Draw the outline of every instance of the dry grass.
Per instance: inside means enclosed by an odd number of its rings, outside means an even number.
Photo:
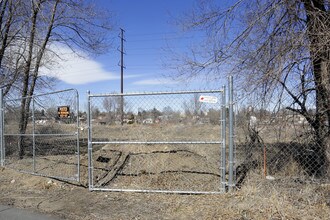
[[[260,176],[255,173],[251,173],[240,192],[244,197],[242,204],[244,204],[242,208],[247,205],[246,209],[255,211],[248,216],[248,219],[259,219],[259,217],[270,219],[325,219],[326,216],[330,214],[330,209],[327,203],[329,199],[330,185],[325,185],[308,183],[303,180],[290,178],[284,179],[276,179],[272,181],[264,180],[260,180]],[[254,205],[259,205],[259,210],[256,210]]]
[[[249,171],[241,189],[233,192],[217,195],[188,195],[166,194],[126,193],[96,192],[89,192],[87,188],[87,155],[81,155],[81,169],[82,185],[72,184],[46,178],[23,174],[7,169],[0,169],[0,203],[18,207],[31,209],[55,215],[65,219],[177,219],[230,219],[235,220],[254,219],[327,219],[330,215],[330,185],[323,185],[312,181],[304,176],[298,164],[293,162],[287,163],[286,168],[279,171],[275,176],[275,180],[271,181],[262,178],[263,171],[261,166]],[[158,189],[172,189],[179,186],[185,189],[212,189],[213,180],[205,178],[201,175],[191,174],[184,176],[168,172],[163,175],[157,175],[165,171],[189,169],[200,171],[210,170],[215,173],[219,163],[219,148],[212,150],[211,146],[190,146],[150,145],[102,145],[94,146],[93,157],[96,179],[107,174],[120,152],[134,155],[127,159],[127,165],[121,169],[121,176],[113,180],[109,186],[122,187],[154,187]],[[177,125],[171,126],[151,125],[99,126],[93,125],[96,139],[135,141],[213,140],[218,140],[220,128],[216,126],[211,127],[206,125],[190,126]],[[65,163],[71,166],[75,159],[66,155],[66,162],[61,154],[46,157],[52,161],[61,161],[60,166],[53,163],[48,168],[44,159],[38,161],[44,171],[55,172],[65,168]],[[97,162],[99,156],[110,159],[109,163]],[[244,150],[238,147],[237,156],[243,156]],[[257,150],[257,159],[262,160],[262,151]],[[84,129],[81,134],[82,139],[87,136]],[[69,131],[71,127],[66,125],[62,128]],[[175,153],[168,153],[176,150],[181,150]],[[21,160],[21,166],[26,166]]]
[[[88,189],[55,180],[18,173],[7,169],[0,169],[0,203],[47,213],[55,215],[64,219],[71,219],[75,220],[88,219],[230,219],[234,220],[243,219],[328,219],[330,212],[329,202],[330,198],[330,186],[326,185],[307,183],[285,179],[278,179],[271,181],[260,179],[259,173],[250,173],[250,174],[241,190],[220,195],[184,195],[162,194],[128,193],[88,192]]]

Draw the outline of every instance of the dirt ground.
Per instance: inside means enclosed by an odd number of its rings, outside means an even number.
[[[126,219],[230,219],[234,220],[259,219],[328,219],[330,215],[330,185],[319,183],[299,177],[284,177],[273,180],[262,179],[261,170],[251,170],[245,179],[241,189],[222,194],[196,195],[187,195],[175,194],[89,191],[87,187],[87,150],[86,142],[82,141],[81,146],[81,182],[67,182],[18,172],[13,169],[24,169],[31,167],[31,157],[20,161],[7,159],[8,164],[12,169],[0,167],[0,204],[7,205],[53,215],[65,219],[79,220]],[[183,146],[179,148],[175,146],[142,146],[138,147],[134,145],[125,146],[125,150],[116,145],[96,146],[93,152],[94,177],[95,185],[110,173],[109,167],[116,167],[115,162],[119,164],[121,155],[124,165],[120,171],[121,176],[116,178],[120,183],[122,187],[130,187],[137,185],[141,177],[157,177],[157,173],[173,174],[170,180],[158,178],[155,182],[142,179],[141,183],[146,184],[151,187],[156,183],[164,187],[171,187],[163,183],[173,183],[173,180],[180,180],[181,176],[176,175],[182,171],[195,171],[187,173],[191,176],[188,183],[203,182],[202,186],[197,184],[198,188],[213,192],[214,188],[207,186],[214,178],[219,176],[218,170],[219,164],[218,157],[220,150],[211,146]],[[175,127],[136,126],[119,128],[98,126],[94,128],[96,139],[102,140],[110,133],[124,141],[128,136],[130,141],[141,140],[145,141],[166,140],[167,136],[171,137],[175,135],[180,140],[191,141],[202,137],[206,140],[217,140],[220,127],[194,126],[188,129],[179,125]],[[47,146],[43,141],[37,150],[44,153],[38,155],[36,166],[38,173],[66,175],[71,176],[75,174],[76,168],[75,163],[76,157],[66,147],[67,155],[58,154],[65,148],[52,147],[50,153],[41,147]],[[63,142],[55,140],[58,146],[69,146]],[[207,132],[209,136],[205,137],[205,129],[213,132]],[[82,132],[82,138],[86,138],[86,134]],[[108,159],[100,162],[99,158]],[[138,179],[132,183],[131,178]],[[178,185],[184,181],[177,181]],[[149,163],[141,163],[145,160]],[[205,174],[209,176],[207,180]]]
[[[94,219],[327,219],[330,215],[330,185],[306,182],[300,179],[282,180],[261,180],[251,173],[242,188],[234,192],[217,195],[180,195],[176,194],[105,192],[90,192],[86,187],[76,184],[68,183],[52,179],[20,173],[10,169],[0,168],[0,204],[8,205],[49,214],[65,219],[81,220]]]

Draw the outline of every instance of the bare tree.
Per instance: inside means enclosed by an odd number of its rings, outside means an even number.
[[[223,70],[235,76],[237,84],[242,85],[241,89],[247,94],[253,91],[253,95],[263,103],[278,101],[275,106],[284,105],[290,110],[298,113],[304,116],[314,131],[315,145],[312,150],[318,155],[313,162],[318,163],[314,175],[324,175],[328,166],[329,160],[326,155],[330,142],[330,13],[329,0],[272,0],[250,1],[238,0],[234,3],[230,2],[200,1],[197,7],[190,13],[179,21],[184,30],[201,30],[206,32],[205,42],[200,44],[202,48],[193,48],[189,55],[176,60],[176,67],[179,71],[178,76],[186,77],[189,68],[189,76],[203,75],[215,79],[223,77]],[[314,106],[316,111],[308,111]]]
[[[131,108],[131,106],[129,102],[121,96],[108,96],[103,99],[103,107],[106,112],[107,112],[110,119],[110,122],[114,124],[115,120],[119,120],[122,122],[123,122],[123,118],[125,114],[127,114],[132,111]],[[116,92],[113,92],[113,94],[116,94]]]
[[[23,10],[21,10],[22,6],[22,1],[4,0],[0,2],[0,54],[0,75],[1,73],[0,83],[1,87],[5,89],[3,93],[6,96],[14,84],[19,78],[20,71],[22,71],[20,63],[21,63],[23,57],[19,54],[25,48],[18,48],[17,46],[18,42],[22,43],[21,39],[21,33],[24,27],[27,23],[28,19],[25,15]]]
[[[2,75],[0,82],[5,89],[5,94],[9,93],[12,88],[16,89],[22,98],[21,103],[19,130],[21,134],[25,133],[30,112],[31,97],[40,82],[45,82],[49,77],[41,76],[39,73],[40,68],[46,61],[50,62],[52,57],[59,57],[56,51],[51,51],[51,45],[56,44],[62,44],[69,48],[74,52],[83,50],[95,54],[105,52],[109,45],[107,34],[111,27],[108,22],[109,15],[99,11],[88,1],[80,0],[33,0],[29,1],[19,0],[5,0],[0,2],[0,27],[1,31],[0,40],[0,67]],[[24,154],[23,144],[19,143],[19,155],[21,158]],[[23,135],[19,140],[22,142]]]
[[[106,111],[108,114],[108,118],[109,116],[110,123],[115,123],[116,118],[121,114],[121,97],[117,96],[110,96],[103,99],[103,107]]]
[[[183,104],[183,108],[186,115],[193,116],[201,115],[202,109],[203,107],[202,102],[199,101],[199,96],[201,96],[197,93],[196,92],[193,96],[193,98],[187,102],[188,101],[184,101]]]

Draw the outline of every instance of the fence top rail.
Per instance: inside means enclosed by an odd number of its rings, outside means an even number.
[[[124,94],[118,93],[99,94],[90,94],[89,90],[88,92],[88,96],[91,97],[95,97],[114,96],[133,96],[152,95],[168,95],[183,94],[187,94],[206,93],[222,93],[225,91],[222,89],[218,90],[200,90],[182,91],[178,91],[160,92],[152,92],[134,93],[122,93]]]
[[[79,95],[79,94],[77,90],[78,89],[71,88],[73,89],[68,89],[55,91],[46,93],[38,94],[30,96],[21,97],[21,98],[10,99],[4,100],[8,102],[23,100],[21,99],[23,98],[25,99],[38,97],[49,95],[60,93],[72,91],[74,91],[78,97]]]
[[[221,144],[224,142],[218,141],[93,141],[90,143],[95,144],[116,144],[147,144],[145,145],[154,144],[161,144],[159,145],[166,144]]]

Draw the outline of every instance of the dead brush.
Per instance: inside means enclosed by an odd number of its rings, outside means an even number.
[[[301,178],[298,182],[296,178],[290,177],[272,180],[262,179],[259,178],[260,172],[256,170],[250,172],[246,179],[244,184],[239,191],[239,195],[243,196],[244,200],[241,204],[241,209],[247,209],[247,204],[250,204],[250,206],[251,219],[320,219],[319,216],[323,216],[330,213],[330,209],[326,202],[329,198],[329,186],[326,187],[318,184],[314,184],[310,182],[304,181]]]

